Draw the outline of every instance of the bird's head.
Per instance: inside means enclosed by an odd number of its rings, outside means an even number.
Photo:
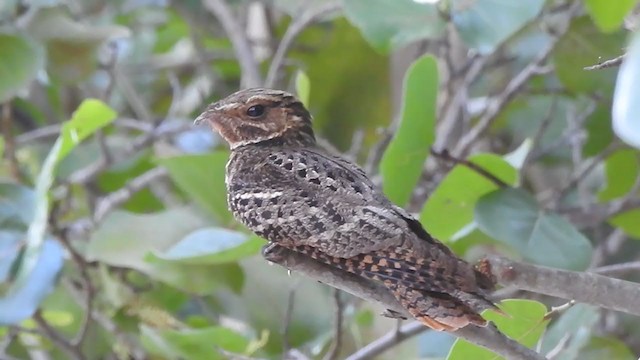
[[[196,124],[206,122],[226,140],[232,149],[249,144],[272,143],[295,146],[306,146],[316,144],[311,124],[311,116],[302,103],[293,95],[284,91],[261,88],[253,88],[236,92],[223,99],[208,106],[202,114],[195,119]]]

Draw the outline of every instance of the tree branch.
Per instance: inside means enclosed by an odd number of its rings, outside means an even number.
[[[278,264],[290,270],[298,272],[308,277],[344,291],[370,302],[376,303],[384,308],[411,318],[411,316],[399,303],[383,284],[368,280],[347,272],[323,264],[303,255],[271,243],[263,249],[263,255],[267,260]],[[543,356],[505,336],[492,326],[482,327],[468,326],[457,331],[452,334],[485,348],[509,359],[544,359]],[[388,347],[381,346],[381,352]]]
[[[210,11],[218,20],[232,43],[235,54],[240,66],[242,75],[241,80],[241,87],[246,88],[257,87],[262,85],[262,81],[257,63],[248,40],[243,30],[232,12],[224,0],[205,0],[203,3],[206,9]]]
[[[623,280],[608,277],[592,273],[571,271],[551,268],[522,263],[496,256],[489,256],[489,260],[493,273],[496,277],[499,284],[506,286],[513,286],[519,289],[575,301],[640,316],[640,309],[637,305],[637,300],[640,296],[640,284]]]
[[[338,2],[330,2],[319,6],[310,8],[299,17],[294,19],[287,29],[278,46],[268,71],[265,83],[265,87],[272,87],[275,85],[278,72],[284,61],[287,52],[295,39],[304,29],[318,18],[341,9],[341,4]]]

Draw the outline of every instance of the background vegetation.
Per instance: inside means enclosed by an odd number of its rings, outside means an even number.
[[[639,46],[633,43],[622,68],[618,68],[635,24],[634,0],[526,0],[442,0],[436,4],[407,0],[275,0],[262,2],[211,0],[164,1],[144,0],[4,0],[0,5],[0,154],[0,359],[89,359],[344,358],[372,342],[396,328],[398,321],[378,316],[381,309],[276,266],[270,266],[258,255],[263,242],[237,225],[226,209],[224,184],[225,144],[207,128],[192,127],[192,121],[206,105],[242,87],[269,86],[297,92],[310,108],[321,144],[359,162],[393,200],[416,214],[430,232],[472,262],[488,252],[546,266],[638,280],[640,265],[640,166],[637,148],[640,128],[637,100]],[[505,287],[498,294],[505,302],[512,319],[498,319],[505,333],[555,359],[635,359],[640,353],[640,318],[584,304],[567,305],[545,317],[546,311],[567,301]],[[414,358],[483,359],[492,356],[447,334],[426,331],[384,353],[372,352],[381,359]]]

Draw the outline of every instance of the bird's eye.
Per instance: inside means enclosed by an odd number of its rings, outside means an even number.
[[[263,105],[256,105],[252,106],[247,109],[246,114],[250,117],[256,118],[261,116],[264,114],[265,108]]]

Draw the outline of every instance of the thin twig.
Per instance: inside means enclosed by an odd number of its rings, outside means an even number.
[[[79,348],[80,347],[75,346],[67,339],[50,325],[43,317],[39,309],[33,316],[32,318],[42,331],[43,335],[57,345],[68,355],[70,359],[78,360],[82,360],[86,359]]]
[[[599,63],[595,65],[584,67],[583,69],[588,71],[605,69],[607,68],[616,67],[621,65],[626,55],[626,53],[615,58],[604,61]]]
[[[462,165],[468,168],[482,176],[492,182],[497,186],[501,188],[509,187],[509,184],[508,184],[480,166],[465,159],[460,159],[453,156],[447,151],[449,150],[444,149],[439,152],[432,148],[430,152],[433,156],[452,163]]]
[[[132,196],[146,187],[152,182],[167,175],[168,173],[166,169],[161,167],[156,167],[132,179],[125,185],[118,190],[111,193],[99,200],[96,206],[93,216],[93,221],[97,223],[101,222],[107,214],[120,205],[131,199]]]
[[[603,275],[611,276],[618,275],[633,271],[640,271],[640,261],[633,261],[624,263],[608,265],[592,269],[591,272],[597,273]]]
[[[263,82],[260,75],[258,66],[245,32],[242,28],[226,2],[223,0],[204,0],[203,4],[207,10],[211,12],[217,19],[220,23],[232,44],[236,57],[241,69],[241,88],[248,88],[261,86]]]
[[[282,334],[282,338],[283,348],[282,353],[285,354],[290,350],[289,335],[290,326],[292,321],[293,314],[295,303],[295,293],[299,283],[297,280],[291,287],[288,294],[286,308],[283,320]]]
[[[389,349],[410,338],[428,329],[425,326],[418,322],[414,321],[399,328],[399,330],[393,329],[386,334],[370,343],[356,352],[347,357],[346,360],[360,360],[371,359],[379,355]]]
[[[505,89],[490,102],[485,111],[480,117],[476,125],[467,132],[460,140],[455,148],[454,154],[460,157],[464,157],[476,142],[488,129],[506,105],[515,97],[534,75],[540,74],[543,65],[551,54],[558,40],[568,29],[569,20],[560,32],[556,34],[554,40],[545,48],[540,53],[533,61],[526,66],[506,85]],[[567,10],[566,17],[570,20],[577,12],[581,5],[576,2]]]
[[[299,17],[295,18],[288,28],[281,40],[271,62],[267,75],[265,83],[265,87],[274,87],[278,73],[284,61],[286,54],[297,36],[309,25],[317,19],[326,15],[337,11],[341,9],[341,4],[338,2],[331,2],[318,6],[314,6],[308,9]]]
[[[344,304],[343,303],[340,296],[341,291],[338,289],[334,289],[333,294],[335,311],[334,322],[334,339],[333,343],[331,347],[323,359],[324,360],[333,360],[338,359],[339,354],[342,347],[342,336]]]

